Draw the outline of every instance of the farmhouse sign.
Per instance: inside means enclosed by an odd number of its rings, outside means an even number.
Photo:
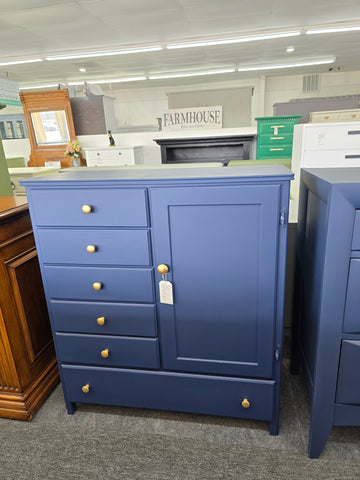
[[[162,130],[175,130],[199,128],[222,128],[222,106],[211,106],[209,107],[200,107],[176,109],[169,110],[163,113],[162,120]]]

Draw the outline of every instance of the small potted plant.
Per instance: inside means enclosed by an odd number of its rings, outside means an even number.
[[[81,147],[78,141],[77,140],[73,140],[67,144],[66,149],[64,155],[68,155],[68,156],[72,157],[72,165],[75,167],[80,166],[80,153]]]

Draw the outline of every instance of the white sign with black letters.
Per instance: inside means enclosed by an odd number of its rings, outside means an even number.
[[[222,106],[212,106],[210,107],[199,107],[175,109],[168,110],[162,114],[162,130],[177,130],[199,128],[222,128]]]

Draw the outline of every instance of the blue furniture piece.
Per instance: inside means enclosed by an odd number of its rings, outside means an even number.
[[[327,441],[333,425],[360,425],[360,297],[359,293],[360,275],[360,168],[322,168],[302,170],[301,179],[296,261],[297,261],[295,319],[293,331],[293,342],[291,368],[292,373],[299,373],[302,366],[308,385],[311,399],[311,414],[309,440],[309,458],[318,458]]]
[[[283,165],[223,168],[197,168],[113,171],[76,171],[22,181],[26,189],[50,315],[67,410],[71,415],[77,402],[83,402],[230,416],[270,421],[270,434],[278,434],[279,400],[289,187],[293,174]],[[173,305],[168,297],[159,295],[160,281],[172,282]]]

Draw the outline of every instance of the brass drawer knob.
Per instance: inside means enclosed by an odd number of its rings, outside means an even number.
[[[96,319],[98,325],[104,325],[105,323],[105,318],[103,315],[102,317],[98,317],[97,320]]]
[[[109,356],[109,349],[105,349],[101,351],[101,356],[104,358],[108,358]]]
[[[101,290],[102,286],[102,283],[100,282],[94,282],[92,285],[94,290]]]
[[[92,209],[93,208],[89,205],[86,204],[82,206],[82,212],[86,214],[87,214],[91,213]]]
[[[82,386],[82,392],[85,393],[89,393],[90,388],[89,384],[85,384],[87,385]]]
[[[90,253],[94,253],[96,250],[96,246],[94,245],[88,245],[86,248],[87,252]]]
[[[241,405],[242,405],[243,408],[249,408],[250,406],[250,402],[245,398],[244,398]]]
[[[163,275],[168,273],[169,271],[169,269],[167,265],[163,264],[159,264],[157,267],[157,271],[161,274]]]

